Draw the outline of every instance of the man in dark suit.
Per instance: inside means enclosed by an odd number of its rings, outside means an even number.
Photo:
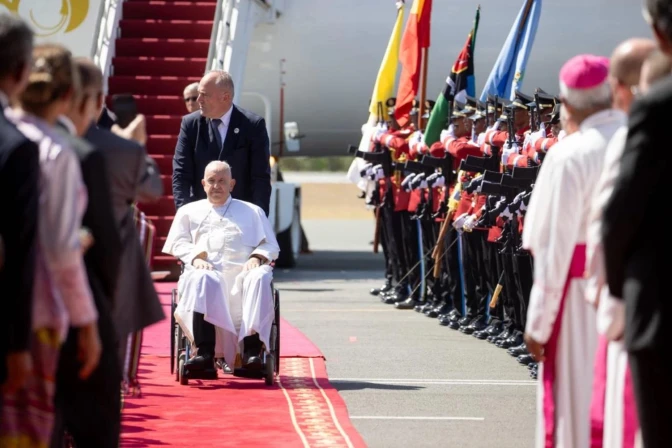
[[[68,431],[78,447],[106,447],[115,448],[119,446],[121,411],[120,387],[122,378],[120,360],[118,356],[119,340],[112,317],[113,302],[117,288],[122,251],[120,237],[115,218],[105,157],[102,152],[81,138],[97,115],[97,96],[79,88],[69,113],[59,119],[62,133],[80,160],[81,170],[88,196],[87,208],[81,223],[90,231],[93,238],[93,245],[87,250],[84,259],[89,281],[99,315],[98,326],[102,350],[99,364],[89,378],[82,380],[77,374],[79,367],[77,347],[77,330],[71,328],[61,350],[56,378],[56,392],[55,399],[56,415],[51,447],[62,447],[64,430]]]
[[[662,147],[669,137],[669,118],[672,107],[672,77],[669,76],[650,88],[648,93],[634,102],[630,112],[628,135],[613,193],[604,211],[602,228],[607,280],[610,292],[614,297],[622,297],[625,302],[625,344],[628,352],[644,446],[648,448],[672,446],[672,406],[672,358],[667,354],[672,336],[672,303],[666,280],[668,273],[666,260],[671,243],[669,233],[654,230],[660,222],[660,208],[667,205],[671,152]],[[646,0],[645,14],[653,30],[661,50],[672,56],[672,0]]]
[[[200,110],[183,117],[173,162],[173,192],[176,208],[193,201],[207,198],[201,182],[202,175],[207,164],[215,160],[226,161],[232,168],[232,175],[236,182],[236,187],[232,193],[233,198],[250,202],[262,208],[268,216],[271,191],[269,139],[264,119],[233,104],[234,90],[233,82],[229,74],[223,71],[214,71],[205,75],[198,85],[198,101]]]
[[[3,318],[0,327],[0,384],[3,392],[13,392],[24,386],[31,370],[30,341],[33,285],[37,236],[40,167],[38,147],[6,120],[3,110],[9,106],[10,99],[18,95],[25,86],[32,58],[33,34],[26,24],[14,16],[2,14],[0,18],[0,193],[0,208],[4,217],[0,220],[0,238],[3,242],[3,265],[0,269],[0,290]]]
[[[147,155],[145,148],[133,140],[121,137],[90,122],[84,138],[91,143],[104,155],[111,186],[111,195],[116,223],[121,235],[122,259],[121,263],[123,270],[118,281],[113,312],[115,327],[122,343],[120,347],[120,359],[124,360],[126,348],[125,342],[129,334],[139,331],[162,320],[165,316],[153,283],[139,239],[131,206],[135,202],[153,202],[163,195],[163,188],[158,167],[152,158]],[[99,68],[89,59],[77,58],[76,64],[80,72],[83,90],[89,93],[96,102],[96,110],[101,110],[103,102],[103,75]]]

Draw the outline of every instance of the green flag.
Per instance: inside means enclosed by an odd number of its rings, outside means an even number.
[[[445,127],[450,113],[450,106],[455,98],[464,102],[466,95],[475,96],[474,67],[474,51],[476,34],[480,17],[480,5],[476,13],[473,27],[468,36],[465,44],[453,66],[451,72],[446,81],[446,83],[433,108],[424,135],[424,143],[429,147],[439,140],[441,132]]]

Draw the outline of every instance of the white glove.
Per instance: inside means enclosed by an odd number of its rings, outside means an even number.
[[[478,221],[478,218],[474,215],[469,215],[465,221],[463,225],[463,229],[468,232],[472,232],[476,225]]]
[[[410,185],[416,175],[416,173],[411,173],[413,174],[410,174],[402,181],[401,186],[402,187],[404,191],[409,191],[411,190]]]
[[[502,152],[501,159],[501,164],[506,165],[508,161],[509,157],[518,154],[519,149],[519,145],[516,143],[510,144],[507,142]]]
[[[434,184],[434,187],[444,187],[445,185],[445,177],[442,175],[438,177]]]
[[[483,132],[479,134],[476,142],[479,147],[482,147],[485,142],[485,132]]]
[[[463,232],[463,226],[468,216],[468,214],[467,213],[463,213],[463,214],[456,218],[453,223],[453,227],[459,232]]]
[[[378,126],[373,134],[372,138],[373,142],[380,142],[381,137],[387,132],[387,125],[381,125],[383,126]]]
[[[528,136],[530,145],[534,145],[537,141],[543,138],[546,138],[546,133],[545,128],[542,127],[539,131],[532,133]]]
[[[386,176],[384,176],[384,172],[382,166],[378,165],[377,167],[378,167],[375,172],[375,176],[374,180],[377,181],[382,179]]]

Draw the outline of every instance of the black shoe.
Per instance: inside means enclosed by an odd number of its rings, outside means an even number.
[[[523,343],[523,336],[520,332],[516,332],[515,335],[512,336],[498,344],[497,345],[498,347],[506,349],[517,346]]]
[[[538,378],[538,370],[536,369],[531,369],[530,372],[530,376],[533,380],[537,380]]]
[[[438,316],[440,326],[441,325],[447,326],[452,320],[456,319],[456,316],[459,317],[459,313],[458,315],[456,309],[452,309],[452,310],[445,314],[442,314]]]
[[[202,355],[198,355],[192,358],[185,363],[185,367],[188,367],[189,370],[194,371],[215,370],[214,362],[214,358],[210,353],[205,353]]]
[[[528,354],[528,352],[525,343],[523,343],[523,344],[509,348],[507,351],[511,356],[517,357],[523,355]]]
[[[259,370],[263,367],[263,363],[260,356],[245,354],[243,362],[243,368],[251,370]]]
[[[529,370],[533,370],[538,368],[538,365],[536,361],[534,361],[527,365],[527,366]]]
[[[485,317],[475,318],[468,326],[464,326],[460,327],[460,331],[467,335],[472,334],[477,331],[483,331],[488,326],[485,322]]]
[[[518,362],[524,365],[528,365],[534,361],[534,360],[530,354],[527,354],[517,357]]]
[[[387,296],[383,299],[382,300],[383,303],[388,304],[394,304],[398,302],[402,302],[408,299],[408,296],[407,296],[403,294],[392,294],[394,295]]]
[[[386,284],[379,288],[373,288],[370,290],[370,294],[376,296],[382,293],[390,292],[393,288],[392,284],[388,282]]]
[[[425,314],[424,313],[434,308],[435,306],[435,304],[429,302],[419,307],[417,307],[416,306],[415,311]]]
[[[394,305],[396,309],[405,310],[410,310],[425,302],[420,302],[409,297],[409,298],[402,302],[398,302],[394,303]]]
[[[230,374],[234,373],[233,372],[233,371],[228,365],[225,361],[224,358],[220,358],[216,360],[215,364],[217,368],[221,369],[223,373]]]
[[[496,345],[502,341],[507,339],[512,335],[512,331],[507,329],[502,332],[498,335],[492,337],[492,339],[488,338],[488,341],[491,342]]]

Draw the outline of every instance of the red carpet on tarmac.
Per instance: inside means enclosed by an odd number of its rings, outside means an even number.
[[[228,447],[247,446],[270,447],[362,447],[366,445],[349,420],[346,406],[339,394],[329,383],[323,354],[301,332],[283,320],[281,324],[281,353],[280,376],[274,386],[266,386],[263,380],[244,379],[222,374],[219,379],[210,381],[191,380],[188,386],[181,386],[170,373],[170,320],[167,319],[145,330],[143,337],[143,349],[139,371],[141,397],[125,397],[121,447],[146,447],[161,446],[184,447]],[[175,283],[156,283],[167,316],[170,309],[170,292]]]

